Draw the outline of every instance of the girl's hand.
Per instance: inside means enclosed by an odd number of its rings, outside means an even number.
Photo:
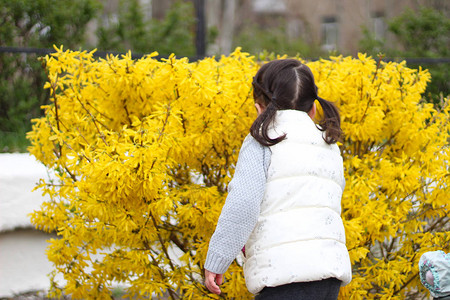
[[[205,270],[205,285],[210,292],[218,295],[222,292],[221,291],[219,287],[223,282],[223,274],[216,274],[211,272],[207,270]]]

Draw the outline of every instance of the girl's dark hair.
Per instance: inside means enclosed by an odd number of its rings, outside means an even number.
[[[325,132],[324,141],[330,145],[340,140],[342,133],[340,126],[340,117],[338,109],[333,103],[317,96],[318,87],[315,84],[314,77],[310,69],[306,65],[295,59],[283,59],[272,61],[263,65],[258,71],[253,80],[253,95],[256,102],[265,107],[264,112],[258,116],[252,125],[250,131],[251,135],[261,144],[265,146],[273,146],[286,138],[286,134],[273,139],[269,137],[268,132],[269,125],[275,121],[276,110],[283,110],[292,109],[306,112],[310,111],[316,98],[319,102],[323,111],[323,118],[319,123],[318,129]]]

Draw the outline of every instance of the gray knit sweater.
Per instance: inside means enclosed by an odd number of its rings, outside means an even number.
[[[264,195],[267,176],[267,172],[270,162],[271,152],[269,148],[261,145],[249,134],[245,139],[240,150],[234,176],[228,187],[228,195],[219,218],[217,226],[210,242],[206,260],[204,267],[209,271],[218,274],[224,274],[230,265],[244,246],[255,226],[260,212],[260,205]]]

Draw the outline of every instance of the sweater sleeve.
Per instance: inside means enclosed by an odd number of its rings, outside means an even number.
[[[261,145],[249,134],[244,141],[239,154],[234,176],[228,187],[228,195],[217,224],[214,234],[212,235],[204,267],[209,271],[218,274],[222,274],[226,271],[243,247],[248,239],[256,224],[260,211],[260,205],[264,195],[268,168],[270,161],[270,149]]]

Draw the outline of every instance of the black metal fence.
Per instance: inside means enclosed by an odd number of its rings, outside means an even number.
[[[56,49],[44,48],[39,48],[17,47],[6,47],[0,46],[0,53],[21,54],[36,54],[42,56],[56,52]],[[128,54],[124,52],[110,51],[97,51],[93,53],[93,57],[99,57],[104,58],[108,55],[123,55]],[[141,58],[147,54],[140,53],[132,53],[132,59],[137,59]],[[198,56],[192,56],[194,57],[189,57],[190,61],[196,61],[202,58]],[[155,59],[167,58],[167,56],[156,56]]]
[[[395,61],[401,61],[405,60],[409,64],[422,64],[431,65],[442,64],[446,64],[450,63],[450,57],[438,58],[425,58],[421,57],[415,58],[387,57],[382,60],[386,62]],[[36,48],[14,47],[6,47],[0,46],[0,53],[23,54],[30,54],[45,55],[56,52],[54,49],[44,48]],[[96,51],[93,55],[94,57],[98,57],[105,58],[108,54],[115,55],[123,55],[127,54],[123,52],[107,51]],[[137,53],[132,53],[132,58],[137,59],[141,58],[147,54]],[[190,61],[196,61],[204,57],[198,56],[194,56],[189,58]],[[156,56],[155,59],[167,58],[167,56]],[[313,61],[318,59],[316,58],[307,58],[307,60]]]

